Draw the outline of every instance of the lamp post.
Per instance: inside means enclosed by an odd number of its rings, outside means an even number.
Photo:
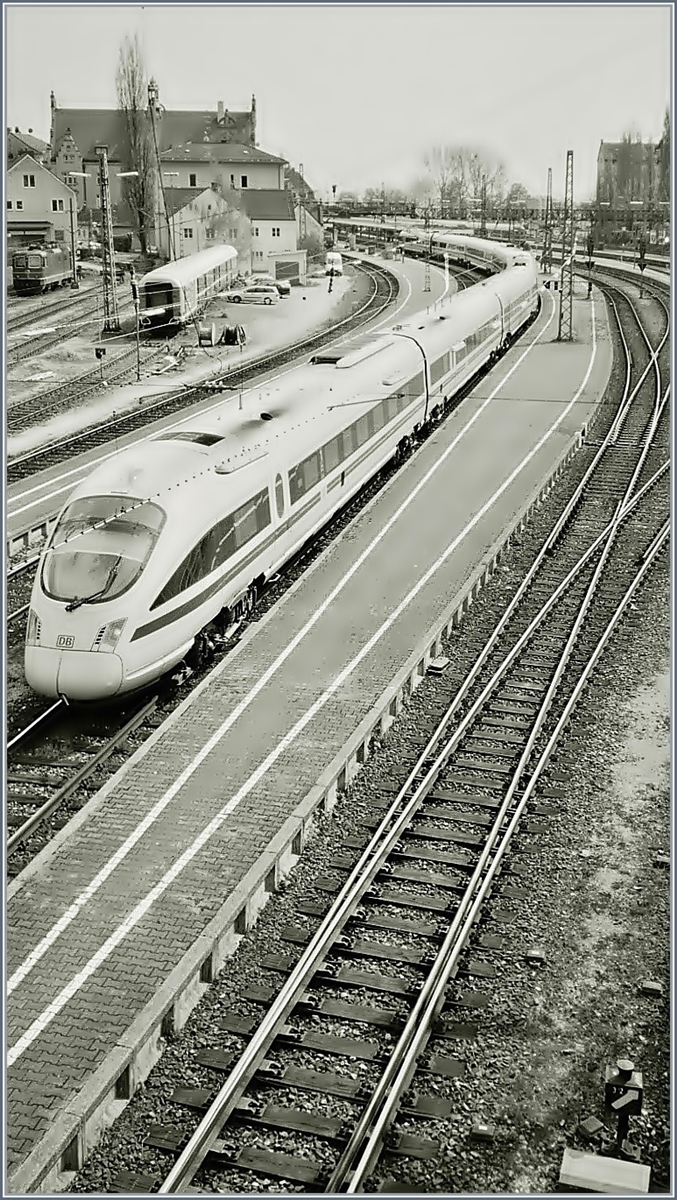
[[[413,335],[399,331],[391,331],[392,336],[399,337],[413,342],[418,348],[422,355],[424,367],[424,373],[425,406],[423,422],[424,426],[427,421],[430,398],[430,384],[428,360],[424,349],[419,341]]]
[[[134,266],[132,265],[130,272],[130,283],[135,312],[136,345],[137,381],[140,381],[140,346],[139,305],[139,293]]]
[[[165,208],[167,220],[168,238],[169,254],[176,260],[176,247],[175,224],[175,213],[172,211],[172,223],[170,231],[169,212],[166,202],[166,195],[165,197]],[[179,178],[179,171],[162,172],[163,178]]]
[[[71,284],[71,289],[79,289],[79,283],[78,268],[76,260],[75,229],[73,201],[72,196],[69,201],[70,219],[71,244],[73,267],[73,278]],[[90,178],[91,174],[86,172],[70,171],[68,177]]]

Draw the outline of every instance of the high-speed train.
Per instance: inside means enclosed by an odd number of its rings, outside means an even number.
[[[84,702],[113,698],[154,682],[235,616],[248,612],[264,583],[389,459],[408,450],[412,436],[438,420],[458,389],[504,349],[538,308],[537,271],[531,256],[519,255],[519,266],[503,252],[505,270],[454,296],[446,310],[420,315],[385,332],[366,334],[320,352],[267,389],[258,387],[243,395],[241,408],[229,399],[109,458],[76,487],[61,512],[41,560],[34,583],[27,626],[25,668],[28,684],[40,694]],[[458,253],[472,251],[467,239],[459,239]]]

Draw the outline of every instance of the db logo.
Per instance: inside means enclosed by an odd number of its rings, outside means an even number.
[[[72,648],[74,644],[74,635],[59,635],[57,638],[57,648]]]

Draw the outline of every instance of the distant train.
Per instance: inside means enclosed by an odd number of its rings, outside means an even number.
[[[341,253],[330,251],[326,253],[325,266],[325,275],[343,275],[343,262]]]
[[[12,259],[12,273],[14,290],[20,294],[44,292],[73,282],[73,268],[71,251],[67,247],[48,244],[29,246],[22,250],[14,253]]]
[[[431,428],[451,406],[460,389],[508,346],[539,306],[534,259],[486,242],[458,238],[454,250],[460,257],[490,250],[505,268],[457,295],[445,312],[413,314],[408,323],[328,347],[263,390],[258,385],[234,404],[226,400],[108,458],[73,490],[58,518],[35,577],[28,616],[25,655],[26,680],[37,693],[82,702],[110,699],[153,683],[190,653],[198,659],[234,617],[249,612],[265,582],[393,456],[404,456],[417,433]]]
[[[238,272],[238,258],[236,249],[232,245],[221,244],[181,259],[169,262],[143,276],[139,283],[140,324],[142,329],[156,330],[166,334],[184,325],[199,313],[215,295],[231,286]]]

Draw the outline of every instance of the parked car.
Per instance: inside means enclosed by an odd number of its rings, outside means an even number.
[[[257,274],[251,279],[251,284],[260,284],[275,287],[281,297],[287,297],[291,295],[291,285],[288,280],[275,278],[271,275],[267,274]]]
[[[255,284],[254,283],[228,290],[224,294],[225,300],[236,303],[244,302],[259,303],[270,305],[279,302],[280,294],[276,287],[266,284]]]

